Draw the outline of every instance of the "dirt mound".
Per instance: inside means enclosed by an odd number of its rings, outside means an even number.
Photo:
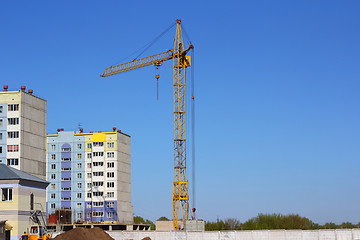
[[[151,238],[150,237],[146,237],[141,240],[151,240]]]
[[[55,237],[54,240],[114,240],[113,238],[108,235],[105,231],[98,227],[94,227],[96,228],[76,228],[69,231],[63,233]]]

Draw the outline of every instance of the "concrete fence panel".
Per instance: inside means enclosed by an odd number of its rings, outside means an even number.
[[[253,240],[252,235],[252,231],[236,231],[235,234],[236,240]]]
[[[252,236],[253,240],[269,240],[269,230],[259,230],[255,231],[252,231]]]
[[[302,230],[286,230],[285,233],[285,239],[288,240],[303,240],[302,235]]]
[[[319,232],[318,230],[310,231],[305,230],[303,231],[302,232],[302,240],[319,240]]]
[[[272,240],[286,240],[286,236],[285,232],[287,231],[283,230],[271,230],[273,231],[269,231],[268,236],[269,238],[267,239]]]

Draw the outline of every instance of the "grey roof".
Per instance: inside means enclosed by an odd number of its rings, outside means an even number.
[[[0,180],[28,180],[36,182],[45,183],[49,184],[48,183],[48,182],[44,180],[34,176],[22,171],[16,169],[1,163],[0,166]]]

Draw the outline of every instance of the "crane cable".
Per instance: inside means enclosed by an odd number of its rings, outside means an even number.
[[[194,85],[194,58],[195,54],[194,53],[194,49],[192,49],[191,56],[191,97],[192,101],[191,102],[191,127],[192,133],[191,131],[192,139],[192,180],[193,184],[192,191],[192,196],[193,218],[195,221],[195,213],[196,207],[195,209],[196,203],[195,192],[195,100],[194,96],[195,92]]]

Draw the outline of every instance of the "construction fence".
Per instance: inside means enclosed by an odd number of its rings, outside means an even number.
[[[194,232],[170,231],[165,232],[153,231],[107,231],[108,234],[116,240],[141,240],[146,237],[148,237],[152,240],[360,240],[360,229],[337,229],[335,230],[265,230],[243,231],[216,231]]]

